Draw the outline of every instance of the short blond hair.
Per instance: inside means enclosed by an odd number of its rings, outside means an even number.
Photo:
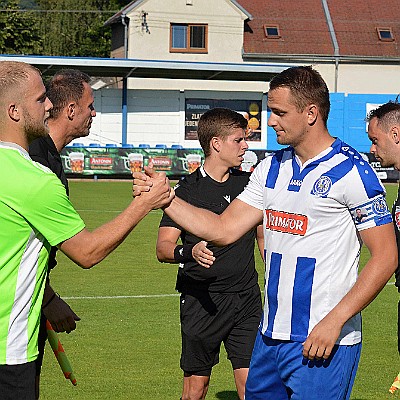
[[[13,61],[0,61],[0,98],[12,88],[21,88],[29,79],[32,72],[39,73],[37,74],[41,75],[41,73],[37,68],[29,64],[23,62]]]

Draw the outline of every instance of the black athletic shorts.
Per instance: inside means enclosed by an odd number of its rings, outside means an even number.
[[[212,367],[219,362],[220,345],[223,342],[233,369],[248,368],[256,335],[261,318],[262,308],[261,296],[259,287],[257,285],[246,291],[238,293],[214,293],[206,292],[186,294],[181,294],[180,307],[181,331],[182,338],[181,369],[191,375],[210,376]]]
[[[47,319],[42,312],[41,314],[39,331],[38,340],[38,356],[35,362],[36,366],[36,375],[39,376],[41,372],[41,368],[42,366],[45,347],[46,342],[47,338],[47,334],[46,323]]]
[[[0,400],[35,400],[36,397],[35,392],[35,378],[36,372],[35,361],[29,363],[14,365],[0,365]]]

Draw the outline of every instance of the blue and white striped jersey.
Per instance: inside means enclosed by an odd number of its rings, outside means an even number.
[[[357,231],[392,222],[385,198],[385,190],[374,171],[358,152],[337,138],[330,148],[302,165],[291,147],[281,150],[262,161],[253,173],[247,186],[238,199],[264,212],[265,260],[265,304],[262,331],[268,337],[283,340],[304,341],[314,326],[341,300],[354,284],[357,278],[361,241]],[[358,314],[349,320],[343,328],[337,343],[345,346],[361,342],[361,316]]]

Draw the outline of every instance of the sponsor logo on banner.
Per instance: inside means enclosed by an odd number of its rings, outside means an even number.
[[[155,169],[158,170],[170,170],[172,166],[172,162],[171,158],[164,156],[154,156],[150,158],[149,159],[149,163],[152,163]]]
[[[308,220],[307,216],[297,214],[273,210],[269,209],[265,210],[266,216],[266,228],[270,230],[299,235],[304,236],[307,230]]]
[[[113,165],[113,159],[110,157],[90,157],[90,168],[93,169],[112,169]]]

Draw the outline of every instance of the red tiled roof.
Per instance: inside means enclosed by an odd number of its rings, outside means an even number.
[[[331,15],[334,25],[339,44],[340,54],[349,55],[355,55],[379,57],[400,57],[400,4],[399,0],[386,0],[382,1],[370,0],[353,0],[345,2],[345,8],[342,1],[334,0],[328,2]],[[383,42],[379,40],[376,28],[379,27],[391,28],[395,40],[391,42]]]
[[[300,1],[284,0],[237,0],[237,2],[253,16],[253,20],[248,22],[249,29],[245,29],[244,38],[244,53],[254,53],[270,55],[334,55],[334,49],[321,0],[304,0]],[[400,57],[400,0],[349,0],[345,2],[338,0],[328,0],[328,4],[339,47],[339,54],[347,56],[396,57]],[[395,39],[393,42],[384,42],[380,41],[377,34],[376,27],[391,28]],[[281,37],[277,39],[267,39],[264,32],[264,25],[278,25]]]
[[[304,0],[300,1],[282,0],[237,0],[253,16],[253,20],[247,23],[253,32],[245,32],[244,37],[244,53],[283,54],[302,54],[325,55],[333,54],[333,47],[326,22],[322,5],[320,0]],[[277,39],[267,39],[264,32],[264,25],[277,25],[281,34],[281,38]]]

